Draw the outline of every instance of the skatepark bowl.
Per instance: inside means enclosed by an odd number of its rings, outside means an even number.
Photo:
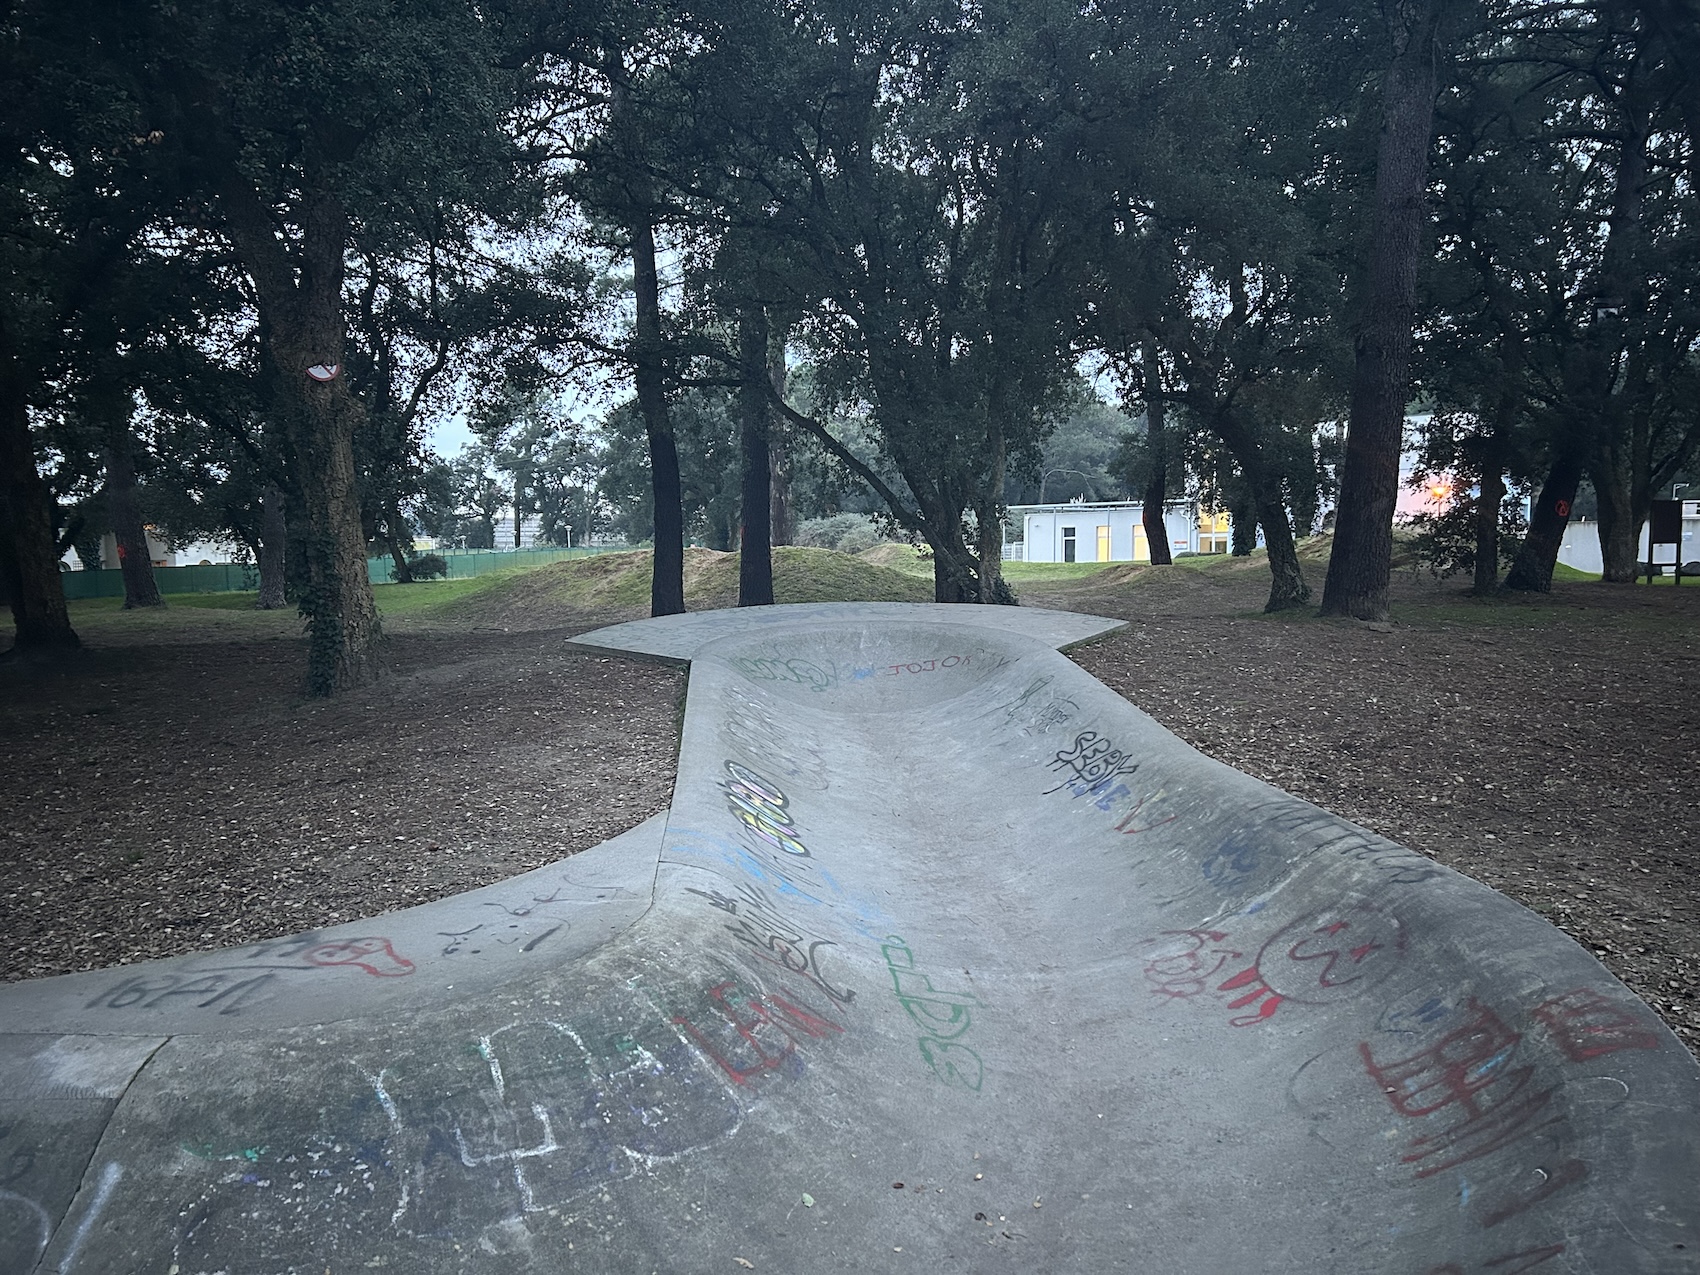
[[[345,1272],[1083,1272],[1491,1275],[1700,1271],[1700,1067],[1651,1011],[1564,934],[1491,889],[1193,751],[1059,653],[1116,623],[1026,608],[834,604],[695,614],[615,626],[576,639],[590,647],[691,664],[673,806],[607,844],[449,901],[251,946],[0,988],[0,1272],[64,1275],[341,1275]]]

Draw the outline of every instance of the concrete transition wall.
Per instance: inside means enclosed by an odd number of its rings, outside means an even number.
[[[1667,1029],[1578,945],[1492,890],[1194,752],[1056,652],[1110,623],[1026,609],[887,605],[708,613],[615,627],[582,643],[692,663],[678,781],[670,812],[595,850],[454,900],[255,946],[0,989],[0,1272],[213,1275],[343,1272],[1322,1272],[1430,1275],[1700,1271],[1700,1068]]]

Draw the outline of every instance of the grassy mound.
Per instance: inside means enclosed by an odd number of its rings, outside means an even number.
[[[439,610],[442,618],[502,623],[506,625],[559,622],[563,612],[640,615],[648,610],[652,573],[653,551],[644,550],[567,560],[531,570],[489,578],[491,583],[472,594],[450,600]],[[930,591],[924,580],[835,550],[783,546],[774,551],[774,594],[779,603],[830,601],[930,601]],[[691,547],[685,551],[684,576],[687,608],[697,610],[735,606],[738,592],[739,555]]]

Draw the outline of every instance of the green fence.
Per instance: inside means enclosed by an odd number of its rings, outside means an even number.
[[[429,550],[442,556],[448,567],[447,578],[456,579],[473,577],[497,571],[536,567],[559,561],[604,553],[628,551],[627,545],[565,548],[537,548],[501,551]],[[374,583],[389,583],[394,569],[393,557],[372,557],[368,561],[368,578]]]
[[[544,548],[503,551],[430,551],[440,553],[449,567],[448,578],[469,578],[493,572],[540,566],[567,559],[626,550],[626,546],[595,546],[586,548]],[[177,567],[154,567],[154,577],[161,595],[257,590],[258,570],[250,564],[213,564]],[[124,596],[123,578],[120,570],[79,570],[60,573],[66,599],[71,600]],[[374,583],[390,583],[394,560],[387,556],[368,559],[368,578]]]

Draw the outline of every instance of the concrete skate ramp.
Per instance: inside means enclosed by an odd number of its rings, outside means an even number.
[[[0,1272],[683,1272],[742,1271],[1608,1273],[1700,1270],[1700,1068],[1656,1018],[1569,938],[1491,890],[1194,752],[1053,650],[1114,624],[1026,609],[795,607],[628,624],[585,636],[584,644],[692,661],[678,782],[668,817],[551,868],[455,900],[272,944],[18,986],[0,992]]]

